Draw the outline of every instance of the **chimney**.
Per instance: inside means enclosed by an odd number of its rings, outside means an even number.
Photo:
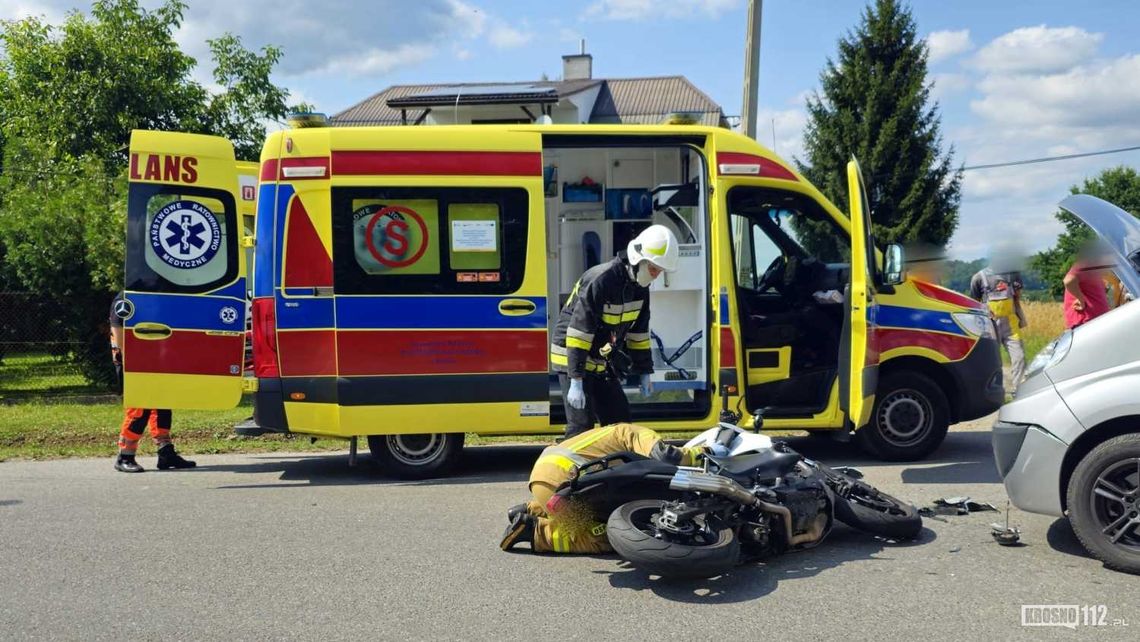
[[[581,39],[580,44],[580,53],[575,55],[566,55],[562,56],[563,62],[563,80],[592,79],[592,56],[586,53],[585,39]]]

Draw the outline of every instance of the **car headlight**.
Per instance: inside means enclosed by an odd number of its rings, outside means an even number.
[[[975,337],[996,338],[996,335],[993,323],[988,315],[979,314],[968,312],[958,312],[951,315],[955,322],[967,332]]]
[[[1071,330],[1067,330],[1056,339],[1044,347],[1035,357],[1027,368],[1024,379],[1028,379],[1055,365],[1064,359],[1071,347],[1073,334]]]

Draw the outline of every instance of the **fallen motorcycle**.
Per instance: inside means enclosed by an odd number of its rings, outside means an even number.
[[[923,528],[917,509],[861,481],[862,474],[851,468],[833,469],[800,455],[785,444],[724,422],[690,440],[685,447],[703,447],[707,454],[702,468],[681,467],[630,453],[618,453],[586,463],[557,494],[566,499],[586,502],[599,516],[608,514],[607,537],[615,552],[636,567],[657,575],[673,577],[710,577],[720,574],[740,563],[818,545],[829,534],[836,519],[852,527],[893,539],[914,539]]]

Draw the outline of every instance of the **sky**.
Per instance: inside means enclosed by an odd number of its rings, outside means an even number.
[[[190,0],[177,41],[202,62],[197,77],[209,85],[207,40],[228,31],[240,36],[245,47],[279,46],[285,51],[273,80],[321,111],[335,114],[392,84],[525,81],[561,75],[561,55],[577,53],[582,38],[593,57],[594,77],[632,77],[682,74],[717,101],[730,116],[741,114],[747,0],[320,0]],[[1134,0],[1098,0],[1078,4],[1070,0],[913,0],[911,7],[920,34],[930,47],[929,72],[941,116],[944,149],[952,149],[955,164],[971,166],[1140,145],[1140,14]],[[865,3],[854,0],[765,0],[762,15],[757,139],[787,159],[802,156],[802,131],[806,122],[805,99],[818,89],[819,72],[836,53],[838,39],[858,25]],[[1019,244],[1028,252],[1051,246],[1061,228],[1052,215],[1069,188],[1107,168],[1123,164],[1140,168],[1140,151],[965,173],[959,226],[946,252],[962,260],[986,256],[994,245]],[[67,0],[0,0],[0,20],[39,15],[56,23],[70,10],[88,11],[90,5]]]

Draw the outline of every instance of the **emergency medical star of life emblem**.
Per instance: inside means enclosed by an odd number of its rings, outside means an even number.
[[[149,238],[152,249],[159,258],[170,266],[181,269],[193,269],[206,264],[217,254],[222,240],[220,226],[213,212],[199,203],[192,201],[176,201],[165,206],[156,214],[149,227]]]

